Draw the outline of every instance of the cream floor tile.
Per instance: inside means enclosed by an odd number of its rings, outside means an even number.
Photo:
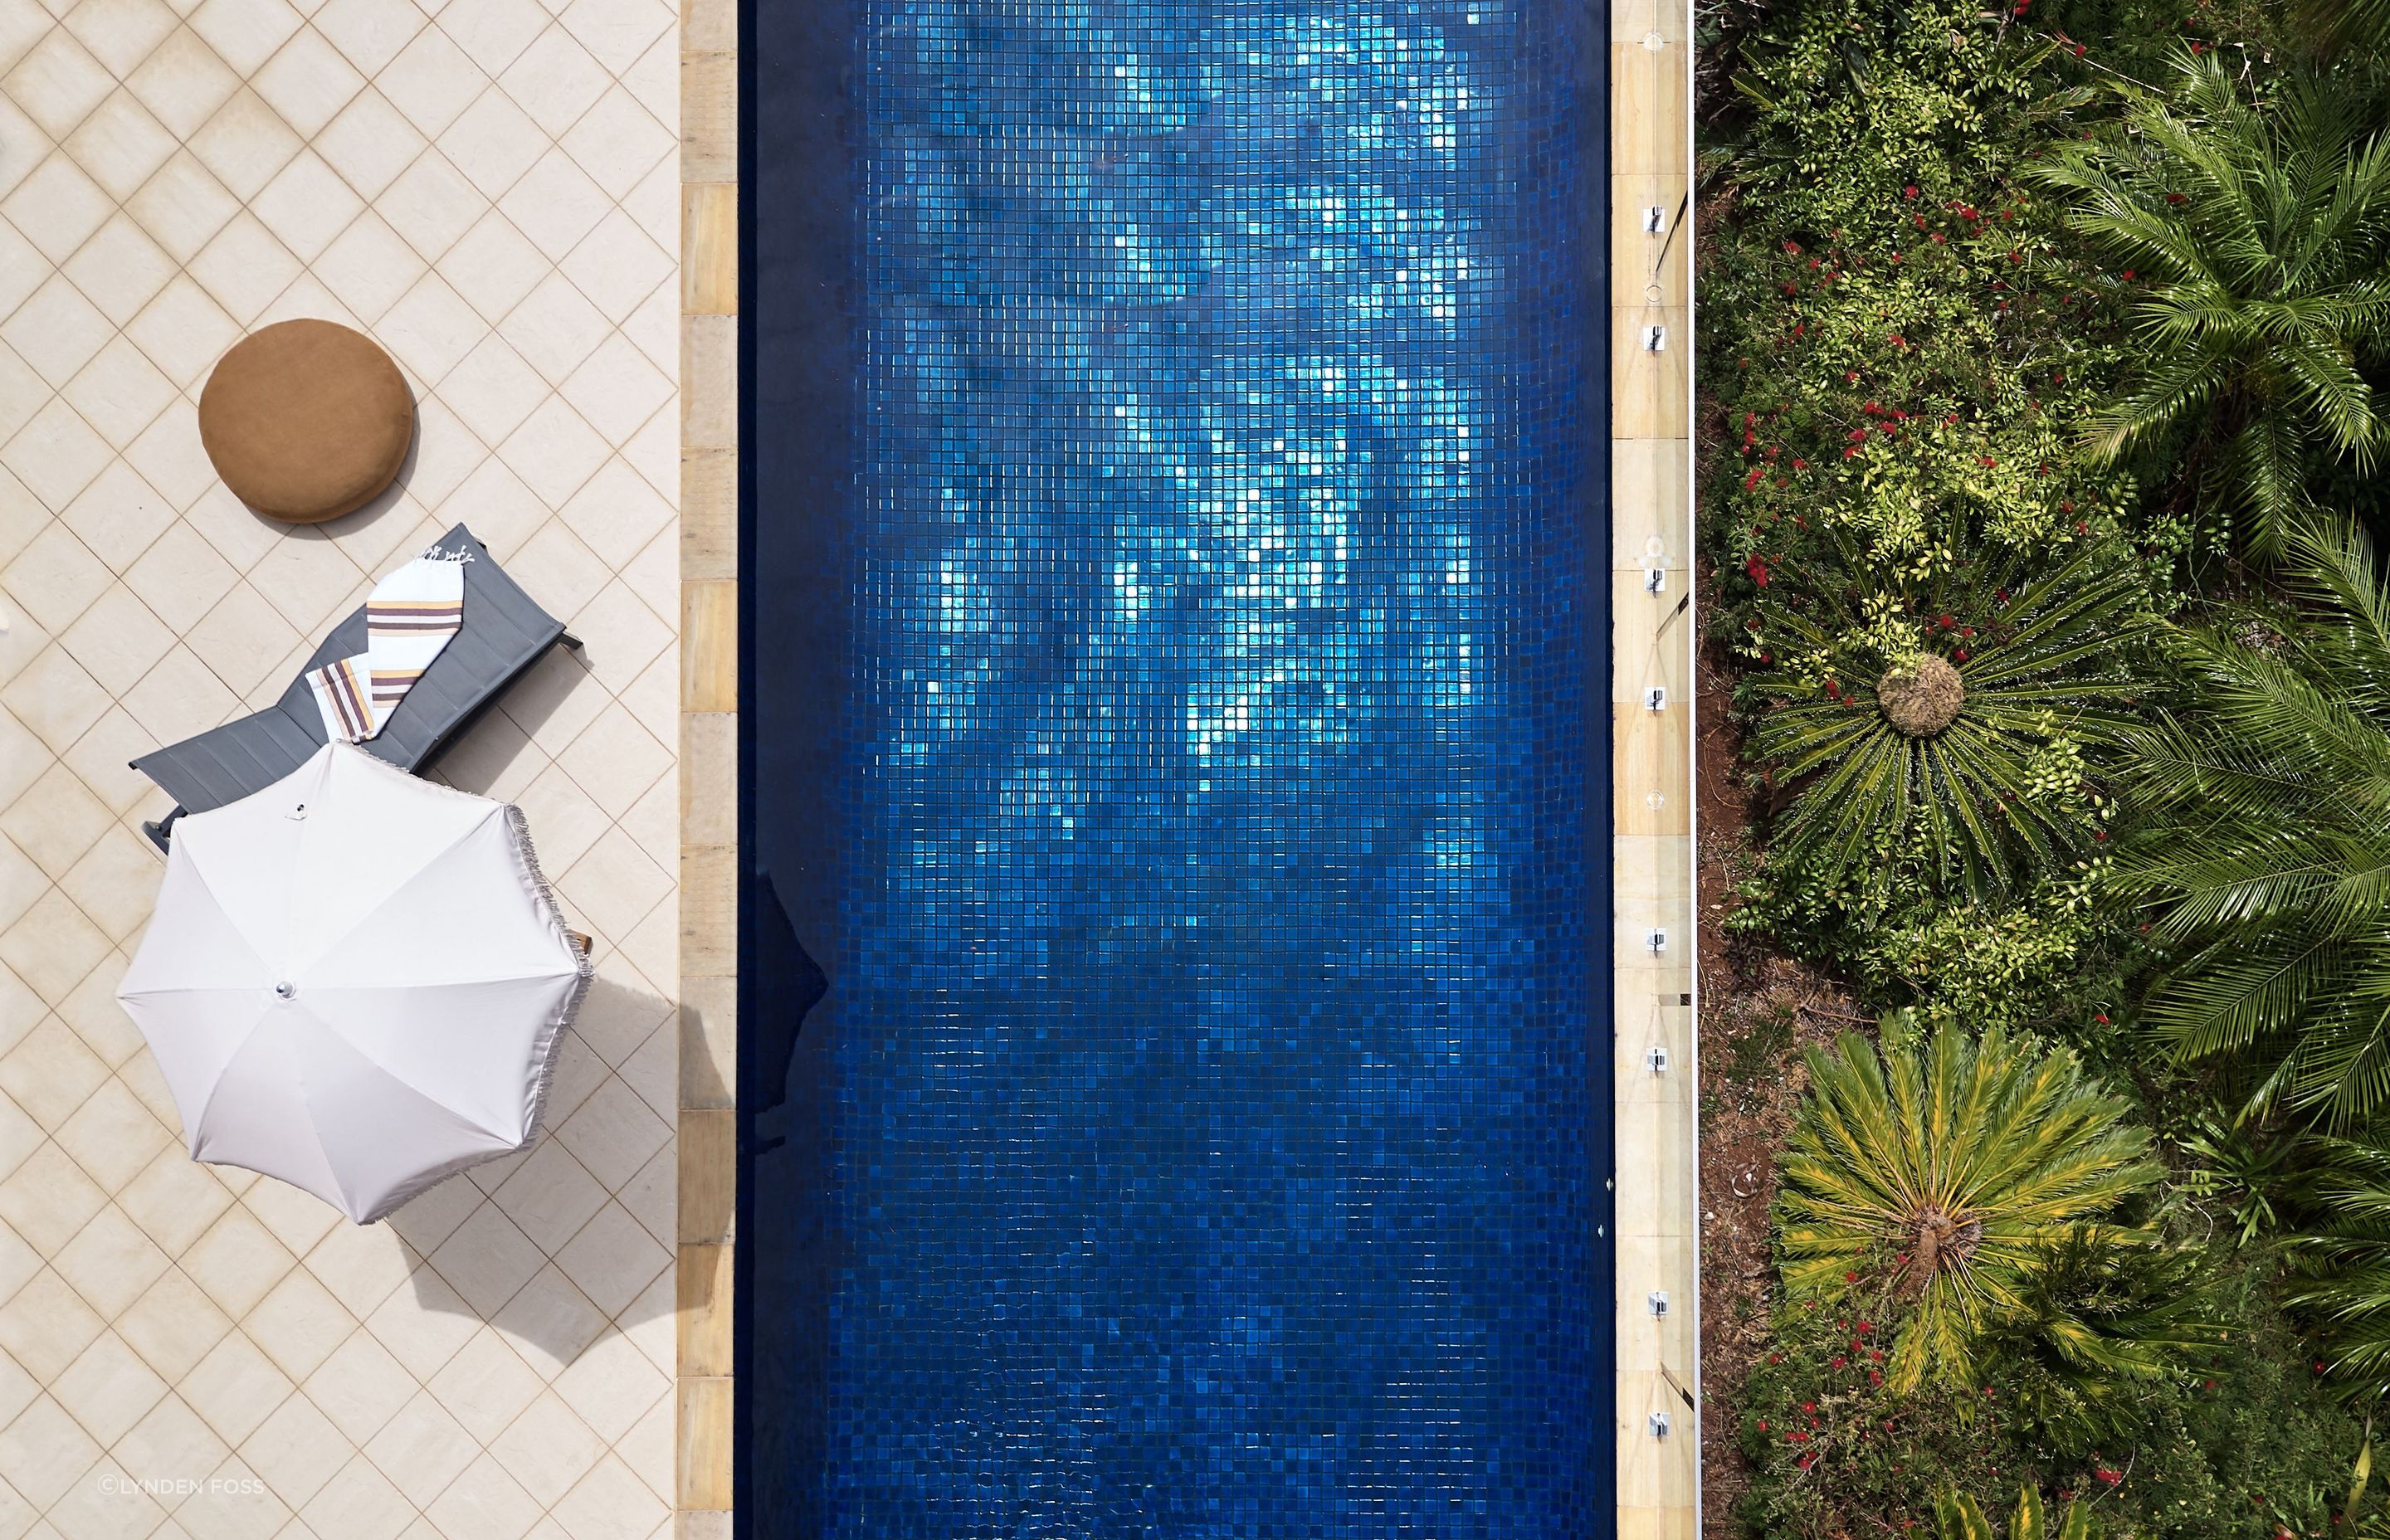
[[[429,1392],[418,1392],[394,1415],[365,1447],[365,1453],[388,1481],[418,1509],[429,1505],[482,1454],[482,1444]]]
[[[299,137],[253,90],[244,85],[236,91],[186,142],[189,148],[234,196],[245,199],[254,197],[302,146]],[[211,0],[211,4],[238,4],[239,0]]]
[[[171,1393],[162,1398],[110,1451],[113,1457],[135,1480],[161,1482],[193,1479],[218,1467],[230,1452],[227,1446],[179,1396]],[[170,1510],[183,1500],[182,1494],[161,1492],[161,1504]]]
[[[100,1448],[53,1397],[44,1394],[0,1432],[0,1473],[15,1490],[44,1508],[66,1495],[100,1457]]]
[[[244,1208],[233,1207],[179,1258],[181,1264],[218,1305],[237,1319],[248,1316],[296,1264],[296,1259]]]
[[[115,199],[127,199],[176,149],[177,141],[129,88],[120,87],[109,95],[65,139],[60,148]]]
[[[63,875],[113,821],[108,808],[89,791],[82,778],[64,764],[55,764],[0,814],[0,833],[6,833],[16,848],[33,861],[53,880]],[[5,1084],[5,1071],[0,1071],[0,1084]]]
[[[111,1445],[132,1430],[169,1392],[166,1384],[117,1333],[104,1331],[53,1383],[51,1392],[85,1431],[105,1446]]]
[[[302,262],[313,262],[364,209],[364,202],[320,156],[309,148],[292,158],[251,201],[251,210]]]
[[[254,1343],[237,1328],[219,1341],[177,1384],[178,1392],[219,1436],[234,1445],[247,1439],[291,1394],[292,1383]]]
[[[198,33],[186,25],[177,27],[126,78],[126,84],[158,120],[178,138],[189,138],[239,88],[240,76],[223,61]]]
[[[209,1232],[236,1199],[213,1171],[189,1161],[177,1146],[162,1153],[118,1196],[121,1202],[149,1236],[172,1255],[181,1258]],[[166,1118],[174,1116],[171,1104],[164,1110]]]
[[[338,1348],[304,1386],[308,1399],[353,1444],[370,1440],[418,1391],[418,1380],[368,1331],[359,1331]]]
[[[128,571],[175,520],[172,504],[149,485],[121,458],[109,463],[61,512],[61,524],[78,536],[99,562],[118,572]]]
[[[314,13],[313,22],[317,31],[332,42],[350,63],[370,77],[385,68],[427,23],[422,12],[408,0],[329,0]]]
[[[121,1079],[111,1076],[101,1083],[60,1126],[56,1136],[61,1147],[104,1192],[113,1195],[123,1191],[159,1157],[173,1150],[174,1138]]]
[[[486,1454],[478,1454],[473,1463],[425,1509],[427,1520],[439,1535],[456,1540],[514,1540],[530,1533],[541,1518],[541,1507],[498,1460]]]
[[[119,1208],[112,1205],[99,1211],[58,1254],[56,1264],[60,1274],[104,1319],[114,1320],[130,1309],[172,1264],[162,1251]]]
[[[18,723],[37,738],[50,752],[62,752],[110,710],[106,694],[60,646],[52,645],[44,648],[0,689],[0,698]]]
[[[63,892],[54,889],[32,905],[0,938],[0,959],[42,997],[55,1005],[64,1000],[109,951],[107,939]]]
[[[312,27],[302,27],[252,78],[259,94],[303,137],[314,137],[365,87],[366,78],[331,43]]]
[[[313,1533],[357,1537],[361,1540],[392,1540],[414,1520],[415,1512],[405,1497],[362,1453],[352,1460],[300,1511]]]
[[[428,1263],[412,1273],[407,1283],[367,1317],[366,1326],[375,1337],[418,1381],[436,1374],[475,1331],[478,1318],[472,1306]]]
[[[534,1276],[493,1319],[492,1325],[542,1379],[552,1380],[574,1360],[606,1328],[606,1315],[552,1263]]]
[[[272,1290],[243,1316],[243,1328],[283,1372],[295,1381],[306,1380],[356,1328],[357,1321],[311,1273],[296,1268],[284,1276]]]
[[[54,275],[0,327],[0,338],[54,390],[63,386],[104,346],[112,330],[109,317],[93,305],[64,275]]]
[[[196,1540],[242,1540],[260,1535],[274,1535],[289,1519],[291,1509],[274,1494],[269,1484],[239,1457],[234,1455],[210,1474],[203,1490],[190,1497],[175,1510],[174,1521]]]
[[[56,29],[44,35],[19,61],[1,83],[11,99],[54,139],[63,138],[107,95],[114,81],[109,71],[66,29]]]
[[[257,71],[302,24],[302,15],[281,0],[206,0],[189,17],[190,25],[231,69],[246,77]]]
[[[232,1331],[232,1322],[179,1267],[164,1272],[115,1323],[116,1329],[153,1368],[171,1382],[179,1383]]]
[[[353,1313],[370,1314],[406,1280],[421,1259],[387,1226],[359,1226],[335,1223],[302,1258],[303,1266]]]
[[[544,1392],[490,1444],[490,1451],[499,1464],[543,1507],[552,1505],[572,1488],[601,1458],[606,1445],[553,1390]]]
[[[367,199],[379,199],[417,159],[428,142],[384,95],[369,87],[353,97],[315,141],[315,148],[357,193]]]
[[[496,1328],[482,1328],[429,1382],[426,1389],[479,1445],[487,1445],[546,1389],[543,1381]]]
[[[512,98],[541,129],[553,137],[562,135],[612,85],[612,78],[561,24],[549,22],[497,78]]]
[[[54,1380],[105,1328],[100,1318],[58,1273],[45,1267],[23,1286],[0,1308],[0,1342],[16,1363],[45,1384]],[[0,1465],[0,1476],[9,1473]]]

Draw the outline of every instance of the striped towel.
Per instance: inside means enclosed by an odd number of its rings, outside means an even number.
[[[366,601],[367,649],[310,672],[307,676],[329,739],[355,742],[373,738],[386,725],[393,710],[461,627],[464,552],[449,555],[435,546],[379,581]]]

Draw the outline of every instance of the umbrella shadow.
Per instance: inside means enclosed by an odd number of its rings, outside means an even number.
[[[558,1369],[611,1339],[674,1314],[676,1157],[672,1126],[632,1084],[641,1059],[660,1051],[650,1038],[676,1014],[673,1003],[599,975],[559,1047],[557,1067],[542,1130],[528,1149],[448,1178],[392,1214],[387,1227],[429,1264],[413,1268],[410,1283],[418,1307],[432,1315],[466,1316],[495,1327],[540,1367]]]

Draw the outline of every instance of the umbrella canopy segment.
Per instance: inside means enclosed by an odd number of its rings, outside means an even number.
[[[535,1134],[558,1036],[577,1007],[590,973],[537,866],[519,809],[409,776],[350,744],[331,743],[287,777],[247,798],[178,823],[158,905],[117,995],[148,1041],[178,1105],[191,1155],[289,1180],[368,1224],[449,1174],[525,1148]]]

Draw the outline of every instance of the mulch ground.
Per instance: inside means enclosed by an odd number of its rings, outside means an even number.
[[[1846,997],[1829,982],[1754,939],[1728,935],[1722,922],[1737,905],[1731,893],[1756,864],[1749,838],[1754,794],[1745,782],[1728,705],[1729,674],[1716,648],[1705,646],[1699,660],[1697,774],[1700,860],[1702,1324],[1703,1528],[1704,1540],[1741,1540],[1735,1511],[1752,1473],[1737,1444],[1741,1385],[1764,1342],[1770,1307],[1769,1210],[1775,1192],[1775,1161],[1807,1077],[1800,1053],[1859,1020]]]

